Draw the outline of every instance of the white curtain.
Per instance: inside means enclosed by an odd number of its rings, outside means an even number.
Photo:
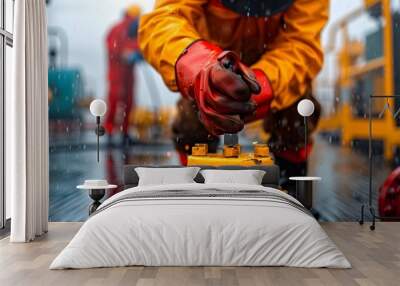
[[[6,125],[6,164],[7,168],[6,185],[11,191],[11,233],[10,242],[27,242],[32,240],[46,232],[48,228],[48,137],[48,115],[47,44],[47,24],[45,0],[19,0],[15,2],[14,35],[14,49],[13,92],[7,104]]]

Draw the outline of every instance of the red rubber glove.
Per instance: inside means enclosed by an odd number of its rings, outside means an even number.
[[[214,135],[219,135],[225,133],[235,133],[241,131],[244,126],[244,116],[253,114],[256,108],[256,104],[251,99],[251,95],[260,91],[260,87],[256,80],[255,76],[251,69],[241,63],[237,55],[230,51],[223,51],[219,47],[205,41],[198,41],[188,47],[178,60],[176,64],[176,76],[178,88],[184,97],[194,99],[199,110],[199,115],[200,119],[208,131]]]
[[[252,95],[252,101],[256,103],[256,109],[254,113],[250,115],[244,116],[244,121],[247,123],[261,119],[264,119],[268,115],[271,108],[271,102],[274,96],[270,82],[268,78],[262,70],[258,69],[252,69],[261,88],[261,91],[256,95]]]

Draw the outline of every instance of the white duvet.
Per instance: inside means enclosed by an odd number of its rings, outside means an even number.
[[[220,190],[260,190],[295,200],[279,190],[260,186],[231,184],[180,184],[176,185],[134,187],[124,191],[106,200],[100,207],[105,209],[87,220],[72,240],[51,264],[49,269],[105,267],[136,265],[155,266],[279,266],[351,268],[350,264],[313,217],[290,205],[253,198],[169,198],[126,201],[111,204],[131,192],[178,190],[201,190],[213,188]]]

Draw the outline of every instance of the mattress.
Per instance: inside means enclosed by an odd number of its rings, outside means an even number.
[[[336,246],[309,212],[294,198],[276,189],[261,186],[233,184],[202,184],[194,183],[159,186],[143,186],[131,188],[117,194],[106,200],[84,224],[72,240],[50,265],[50,269],[110,267],[141,265],[148,266],[277,266],[351,268],[350,264],[343,254]]]

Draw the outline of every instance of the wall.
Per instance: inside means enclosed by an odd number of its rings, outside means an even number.
[[[48,23],[49,27],[60,27],[66,32],[68,39],[68,66],[81,68],[88,91],[93,92],[95,97],[105,97],[107,92],[106,71],[106,60],[105,37],[110,27],[122,17],[124,9],[132,3],[139,3],[145,12],[151,10],[154,1],[104,0],[51,0],[48,6]],[[154,80],[154,84],[161,95],[163,105],[173,105],[179,95],[172,93],[166,88],[158,74],[148,65],[144,63],[137,66],[137,83],[136,87],[137,101],[139,105],[150,106],[152,105],[148,89],[144,81],[143,69],[149,69]]]
[[[155,0],[128,1],[130,0],[104,0],[100,1],[92,0],[51,0],[48,6],[48,16],[49,26],[62,27],[67,34],[69,43],[69,56],[68,61],[70,66],[79,67],[83,70],[88,90],[93,91],[96,97],[104,97],[107,91],[106,78],[106,52],[104,44],[104,39],[108,30],[113,24],[119,20],[125,7],[132,3],[137,3],[142,6],[144,12],[151,11]],[[345,1],[341,0],[330,0],[330,17],[329,22],[322,35],[323,46],[326,46],[328,39],[328,31],[332,24],[347,13],[364,4],[362,0]],[[146,64],[140,64],[138,68],[140,69],[137,74],[138,79],[136,88],[139,105],[144,105],[148,106],[152,104],[149,94],[149,91],[144,81],[143,74],[143,68],[152,69]],[[152,70],[151,74],[154,79],[157,89],[161,95],[163,105],[173,105],[179,95],[171,93],[164,85],[158,74]],[[366,31],[374,28],[367,16],[352,25],[352,35],[363,37]],[[324,68],[319,78],[330,76],[335,73],[334,67],[336,59],[334,57],[326,56]],[[340,37],[338,37],[337,47],[340,47]],[[399,6],[397,2],[393,1],[395,8]],[[331,102],[330,98],[326,99]],[[364,32],[357,32],[360,30]]]

